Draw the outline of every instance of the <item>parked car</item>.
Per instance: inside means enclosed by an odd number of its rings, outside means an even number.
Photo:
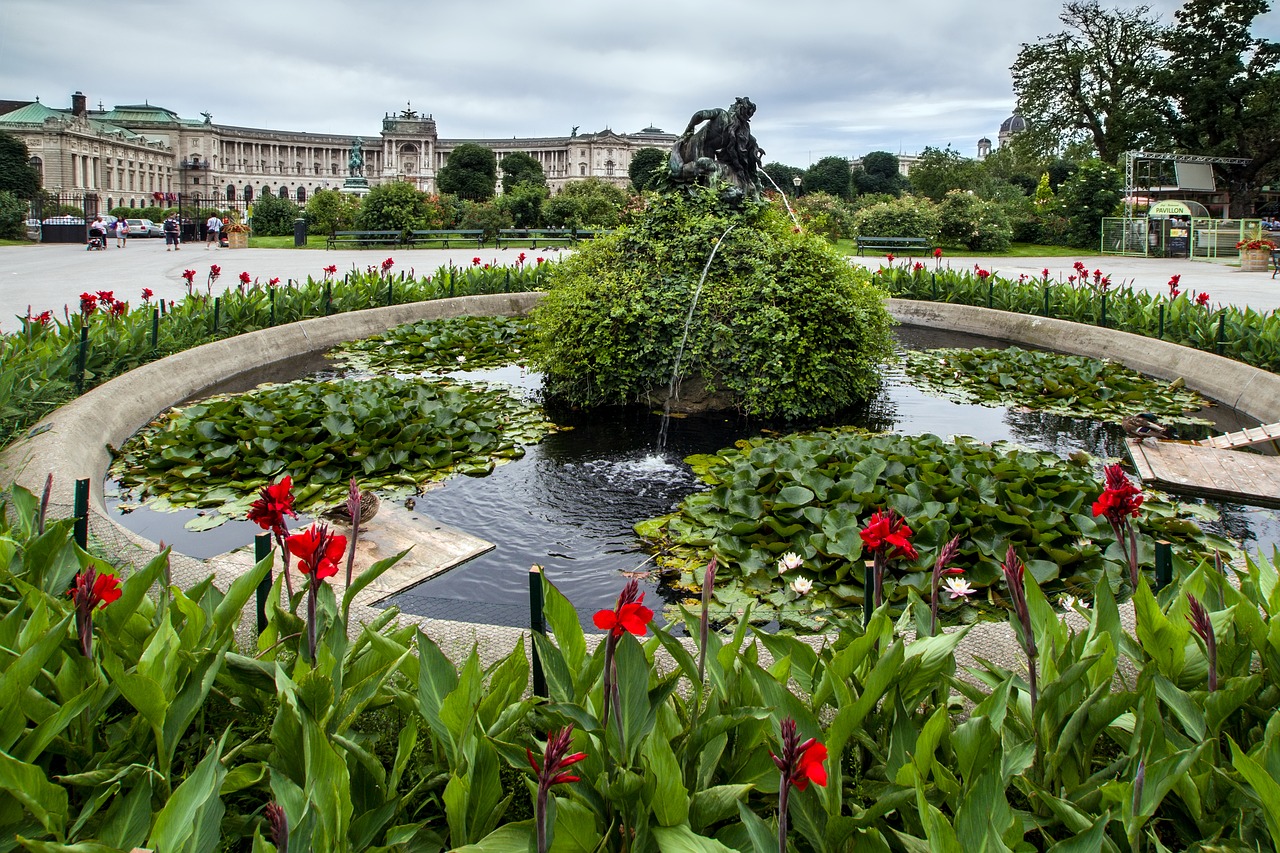
[[[129,238],[152,237],[163,237],[163,228],[148,219],[131,219],[125,219],[129,227]]]

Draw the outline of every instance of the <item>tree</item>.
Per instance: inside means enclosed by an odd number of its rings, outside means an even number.
[[[402,231],[437,227],[431,216],[431,208],[428,204],[428,197],[408,182],[395,181],[373,187],[363,201],[357,224],[363,230],[395,230]]]
[[[27,215],[28,206],[27,202],[16,197],[13,193],[6,190],[0,190],[0,239],[21,239],[25,237],[24,221]]]
[[[638,192],[654,188],[658,170],[665,168],[668,161],[668,154],[660,149],[652,147],[644,147],[634,153],[628,168],[628,172],[633,189]]]
[[[293,234],[294,222],[300,212],[298,207],[294,202],[271,193],[264,193],[261,198],[255,201],[253,206],[252,227],[254,233],[261,236],[285,236]]]
[[[1028,122],[1027,141],[1036,146],[1041,154],[1051,154],[1082,138],[1089,140],[1101,159],[1115,164],[1125,151],[1161,145],[1167,137],[1158,107],[1155,81],[1166,65],[1159,46],[1163,27],[1147,5],[1129,9],[1103,9],[1096,0],[1072,0],[1065,4],[1059,18],[1068,29],[1042,38],[1035,44],[1023,44],[1011,69],[1018,111]]]
[[[1171,55],[1159,86],[1167,97],[1168,113],[1179,148],[1189,153],[1251,158],[1250,164],[1221,168],[1231,194],[1231,216],[1241,217],[1253,210],[1259,186],[1280,176],[1280,43],[1252,37],[1250,30],[1256,17],[1269,9],[1265,0],[1214,0],[1187,0],[1175,14],[1175,26],[1167,31],[1164,43]]]
[[[28,200],[32,199],[39,193],[41,184],[39,172],[29,163],[30,155],[25,143],[11,134],[0,131],[0,190],[9,192],[19,199]]]
[[[908,179],[901,173],[899,159],[890,153],[882,151],[874,151],[864,156],[860,167],[854,169],[852,175],[853,188],[857,195],[873,193],[897,196],[910,185]]]
[[[485,201],[494,196],[497,173],[497,161],[494,151],[474,143],[463,143],[452,151],[445,166],[441,168],[436,180],[441,192],[454,194],[465,200]]]
[[[766,165],[761,169],[769,176],[763,182],[766,189],[771,188],[775,183],[784,193],[800,195],[807,189],[803,185],[805,170],[801,168],[774,162]],[[798,190],[794,182],[794,177],[799,177],[803,180]],[[769,183],[768,178],[772,178],[772,183]]]
[[[360,201],[358,197],[335,190],[317,190],[307,201],[305,209],[309,232],[319,234],[330,234],[337,230],[346,230],[354,227],[360,211]]]
[[[804,192],[824,192],[845,200],[852,199],[852,174],[849,161],[843,157],[829,156],[821,159],[807,170],[803,179]]]
[[[1082,247],[1097,247],[1101,236],[1101,223],[1103,218],[1114,216],[1123,197],[1121,175],[1115,167],[1099,159],[1094,159],[1082,163],[1074,175],[1062,185],[1058,193],[1063,213],[1068,219],[1068,239],[1071,245]]]
[[[622,212],[627,203],[626,193],[621,189],[598,178],[593,177],[567,183],[562,191],[545,202],[542,211],[544,220],[551,226],[577,228],[615,228],[619,224]]]
[[[509,192],[520,184],[530,184],[536,186],[546,186],[546,177],[542,166],[537,159],[524,152],[515,152],[505,156],[501,162],[503,194]]]
[[[965,157],[949,146],[943,150],[926,146],[919,160],[912,168],[909,178],[912,189],[916,194],[926,196],[935,201],[940,201],[952,190],[971,191],[978,195],[987,195],[989,180],[980,161]]]
[[[493,202],[509,216],[515,227],[522,228],[537,228],[541,220],[541,207],[549,194],[545,186],[529,183],[519,183],[509,190],[505,189],[503,194]]]

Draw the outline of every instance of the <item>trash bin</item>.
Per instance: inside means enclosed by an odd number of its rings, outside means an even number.
[[[295,247],[305,247],[307,244],[307,223],[305,218],[300,217],[295,219],[294,224],[294,233]]]

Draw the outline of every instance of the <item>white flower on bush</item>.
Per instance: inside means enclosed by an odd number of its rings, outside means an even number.
[[[812,590],[813,584],[811,580],[803,577],[797,577],[791,584],[792,589],[798,596],[804,596]]]
[[[796,552],[785,552],[777,563],[779,575],[787,571],[799,568],[804,564],[802,559]]]
[[[947,578],[945,581],[945,592],[949,593],[952,600],[961,599],[974,594],[978,591],[966,580],[962,578]]]

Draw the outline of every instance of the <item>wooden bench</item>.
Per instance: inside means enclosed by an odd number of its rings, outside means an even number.
[[[906,237],[866,237],[860,236],[856,238],[857,256],[863,256],[866,249],[880,250],[890,252],[896,252],[909,253],[917,250],[926,254],[932,251],[933,247],[926,238]]]
[[[537,248],[539,240],[545,245],[560,243],[572,244],[576,241],[575,232],[570,229],[500,229],[498,233],[498,248],[504,248],[515,242],[529,242],[532,248]]]
[[[329,236],[326,247],[330,249],[335,248],[340,244],[352,244],[360,246],[379,245],[399,245],[402,241],[402,232],[395,230],[372,230],[368,231],[335,231]]]
[[[439,243],[445,248],[450,248],[451,241],[474,243],[477,248],[483,248],[484,240],[484,232],[480,230],[415,230],[408,232],[405,244],[411,246],[421,243]]]

